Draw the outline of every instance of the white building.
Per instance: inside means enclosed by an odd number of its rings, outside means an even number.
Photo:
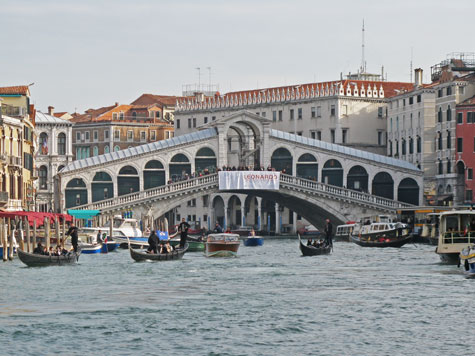
[[[56,174],[64,167],[73,161],[72,146],[72,129],[73,123],[53,116],[51,112],[48,115],[37,110],[35,120],[35,135],[38,141],[37,144],[38,149],[35,155],[35,164],[38,176],[36,191],[36,210],[43,212],[56,212],[59,208],[59,189]]]

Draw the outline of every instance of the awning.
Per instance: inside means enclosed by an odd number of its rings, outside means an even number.
[[[34,221],[36,221],[36,225],[39,226],[43,225],[45,218],[49,219],[51,223],[54,223],[56,217],[58,217],[59,221],[65,220],[67,222],[72,220],[72,216],[65,214],[48,213],[38,212],[33,212],[17,211],[15,212],[9,211],[7,212],[0,212],[0,218],[8,218],[13,219],[17,218],[20,219],[24,217],[28,220],[30,226],[33,226]]]
[[[100,210],[76,210],[70,209],[66,211],[69,213],[67,214],[71,215],[77,219],[90,219],[100,214]]]

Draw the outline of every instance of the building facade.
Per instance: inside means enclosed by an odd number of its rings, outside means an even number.
[[[56,176],[59,171],[73,161],[72,146],[72,128],[73,124],[70,121],[61,119],[52,115],[37,111],[35,119],[35,134],[37,142],[37,149],[35,153],[35,167],[38,178],[36,182],[36,211],[45,212],[59,212],[59,191],[58,180]]]
[[[34,210],[34,188],[33,183],[36,178],[34,174],[33,165],[34,143],[34,123],[35,111],[32,105],[30,105],[30,94],[28,86],[0,87],[0,90],[0,200],[0,208],[11,211],[25,210],[30,211]]]

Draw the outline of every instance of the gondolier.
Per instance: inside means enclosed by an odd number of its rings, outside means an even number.
[[[67,233],[66,234],[67,236],[71,236],[71,243],[73,247],[74,251],[74,252],[78,252],[78,231],[77,227],[72,224],[71,225]]]
[[[324,232],[325,232],[326,237],[326,241],[327,245],[332,247],[333,246],[332,241],[332,237],[333,229],[330,219],[326,219],[326,224]]]
[[[182,222],[179,224],[178,229],[180,233],[180,248],[183,249],[186,243],[187,237],[187,233],[190,226],[185,220],[185,218],[182,218]]]

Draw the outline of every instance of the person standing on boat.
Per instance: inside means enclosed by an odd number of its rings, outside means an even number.
[[[152,252],[153,250],[153,253],[158,254],[158,251],[159,239],[155,232],[155,230],[152,230],[152,232],[149,237],[148,240],[148,242],[149,246],[147,250],[148,252]]]
[[[324,232],[325,232],[326,237],[326,241],[327,245],[332,247],[333,246],[332,241],[332,235],[333,229],[330,219],[326,219],[326,224]]]
[[[71,236],[71,243],[75,252],[79,251],[78,250],[78,230],[76,226],[75,227],[72,223],[66,234],[67,236]]]
[[[217,233],[223,233],[223,229],[222,228],[217,221],[215,227],[214,232]]]
[[[185,218],[182,218],[182,222],[179,224],[178,229],[180,232],[180,248],[184,248],[187,238],[187,233],[190,226],[185,220]]]
[[[99,230],[97,235],[96,238],[96,243],[98,244],[102,244],[103,242],[101,235],[101,230]]]

